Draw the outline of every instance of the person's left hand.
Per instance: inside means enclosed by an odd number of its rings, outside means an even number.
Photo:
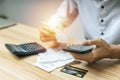
[[[95,45],[95,48],[89,53],[84,54],[70,53],[77,59],[87,61],[89,63],[95,62],[101,59],[106,58],[110,58],[111,56],[112,51],[111,50],[111,45],[104,41],[103,39],[99,38],[100,39],[91,40],[87,40],[83,42],[83,45]]]

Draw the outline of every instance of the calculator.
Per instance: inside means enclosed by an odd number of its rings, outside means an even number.
[[[5,44],[6,47],[9,51],[17,56],[25,56],[34,54],[44,52],[47,50],[41,45],[36,42],[30,42],[32,43],[27,43],[18,45],[12,44]]]

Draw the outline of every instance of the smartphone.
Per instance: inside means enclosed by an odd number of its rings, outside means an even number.
[[[73,52],[83,54],[91,52],[93,50],[93,46],[86,46],[78,44],[79,45],[74,45],[61,48],[65,51]]]

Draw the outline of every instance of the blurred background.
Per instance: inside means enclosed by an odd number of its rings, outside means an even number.
[[[14,21],[19,22],[23,24],[24,24],[35,27],[39,27],[42,21],[46,21],[56,12],[58,7],[59,7],[60,3],[64,0],[0,0],[0,17],[6,18]],[[81,35],[81,37],[83,37],[82,28],[81,29],[81,25],[80,21],[81,22],[79,18],[77,18],[69,28],[65,30],[65,31],[68,36],[69,33],[69,37],[74,38],[80,40],[80,37],[78,37],[78,35]]]
[[[0,15],[3,15],[9,18],[9,19],[16,20],[16,21],[31,25],[36,26],[38,26],[39,25],[41,21],[47,20],[51,15],[55,13],[57,8],[60,4],[60,2],[63,0],[0,0]]]

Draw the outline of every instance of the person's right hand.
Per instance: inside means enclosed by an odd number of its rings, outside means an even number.
[[[47,25],[46,24],[42,24],[44,25],[40,26],[40,40],[42,40],[44,42],[51,42],[52,46],[53,47],[59,46],[57,45],[59,44],[56,39],[56,38],[55,34],[56,35],[55,31]]]
[[[55,33],[53,29],[51,29],[48,25],[44,24],[41,26],[40,27],[40,39],[45,42],[48,41],[56,41]]]
[[[90,46],[91,45],[95,45],[95,48],[89,53],[84,54],[80,54],[72,53],[73,56],[77,59],[87,61],[88,63],[92,63],[104,58],[111,58],[111,56],[114,56],[112,54],[114,50],[113,49],[113,45],[110,44],[103,40],[104,39],[99,38],[98,39],[92,40],[87,40],[83,42],[83,45]]]

